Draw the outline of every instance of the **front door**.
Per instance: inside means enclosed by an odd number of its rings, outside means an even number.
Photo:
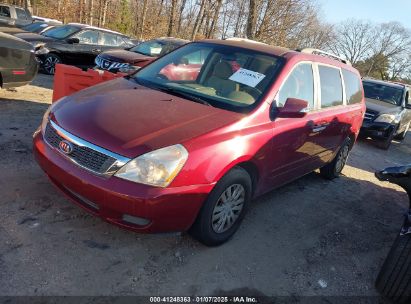
[[[95,58],[101,51],[101,47],[99,44],[99,35],[98,31],[87,29],[75,35],[71,38],[78,38],[80,43],[75,43],[69,46],[69,50],[66,56],[68,63],[78,66],[93,66]]]
[[[271,178],[269,182],[271,186],[279,186],[310,172],[318,167],[318,162],[317,155],[323,151],[323,147],[319,145],[321,132],[319,132],[317,124],[319,117],[316,111],[316,104],[317,94],[315,87],[312,64],[308,62],[304,62],[295,66],[282,85],[276,98],[274,106],[280,107],[284,106],[287,98],[297,98],[307,101],[309,105],[306,116],[302,118],[276,118],[272,123],[273,131],[271,163]]]

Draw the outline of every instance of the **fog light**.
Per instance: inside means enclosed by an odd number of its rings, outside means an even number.
[[[150,222],[150,220],[139,217],[132,216],[127,214],[124,214],[122,218],[123,221],[129,223],[137,225],[142,226],[148,225]]]

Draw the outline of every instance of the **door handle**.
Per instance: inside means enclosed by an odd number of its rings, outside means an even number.
[[[98,53],[101,52],[101,49],[95,48],[97,49],[92,49],[93,54],[94,53]]]

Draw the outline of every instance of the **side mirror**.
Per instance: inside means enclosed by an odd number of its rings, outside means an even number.
[[[66,40],[68,42],[66,43],[73,44],[77,44],[81,41],[77,38],[70,38]]]
[[[306,109],[308,107],[308,103],[307,101],[295,98],[287,98],[287,99],[283,107],[278,107],[272,106],[271,117],[273,119],[278,117],[285,118],[300,118],[304,117],[307,113],[302,110]]]
[[[406,109],[411,109],[411,103],[406,103],[405,106]]]

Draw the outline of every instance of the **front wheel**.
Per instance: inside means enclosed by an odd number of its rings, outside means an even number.
[[[376,282],[376,287],[379,292],[386,297],[394,301],[394,303],[410,303],[411,299],[411,234],[404,235],[398,235],[381,269]]]
[[[392,141],[393,140],[396,133],[397,127],[395,127],[392,131],[387,138],[381,141],[377,142],[377,146],[382,149],[384,150],[388,150],[391,145]]]
[[[347,161],[349,154],[351,146],[351,139],[347,138],[344,142],[334,159],[328,164],[321,168],[320,169],[320,174],[324,177],[328,179],[333,179],[339,176],[341,173]]]
[[[58,64],[62,62],[59,56],[58,56],[54,54],[47,54],[43,62],[42,67],[42,68],[46,74],[50,75],[54,75],[55,73],[56,64]]]
[[[395,136],[395,139],[402,140],[404,140],[409,129],[411,122],[409,122],[406,126],[403,132],[400,133]]]
[[[197,218],[190,231],[194,237],[207,246],[217,246],[227,241],[237,230],[244,216],[248,204],[251,199],[252,188],[252,184],[250,176],[245,170],[239,167],[235,167],[224,176],[216,185],[203,205]]]

